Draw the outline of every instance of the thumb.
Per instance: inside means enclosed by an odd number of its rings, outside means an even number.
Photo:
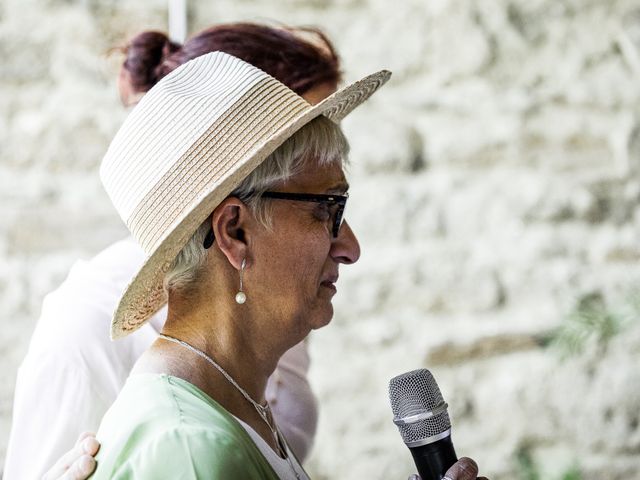
[[[446,472],[445,477],[450,480],[476,480],[478,472],[478,468],[476,463],[471,459],[467,457],[462,457]]]

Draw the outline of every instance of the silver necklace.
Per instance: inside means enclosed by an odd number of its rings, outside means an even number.
[[[188,343],[176,338],[168,336],[164,334],[159,334],[159,337],[179,345],[189,350],[204,359],[219,371],[231,385],[235,387],[242,395],[255,409],[261,418],[267,425],[272,433],[275,442],[279,450],[280,455],[286,459],[296,478],[300,480],[300,477],[291,460],[286,449],[284,441],[278,429],[270,409],[268,402],[262,405],[255,401],[233,378],[226,370],[205,353]]]

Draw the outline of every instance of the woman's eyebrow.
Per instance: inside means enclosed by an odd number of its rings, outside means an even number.
[[[326,190],[326,193],[332,193],[341,194],[346,193],[349,189],[349,184],[345,181],[339,183],[332,187]]]

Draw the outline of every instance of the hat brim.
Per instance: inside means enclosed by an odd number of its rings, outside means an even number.
[[[211,213],[241,182],[248,175],[276,149],[302,127],[318,116],[322,115],[337,123],[366,100],[390,78],[391,72],[383,70],[364,78],[339,90],[321,102],[308,109],[282,126],[266,141],[257,148],[249,152],[216,182],[206,187],[191,209],[179,218],[166,230],[166,234],[149,254],[125,290],[114,313],[111,328],[111,338],[115,339],[123,337],[139,328],[166,303],[167,299],[163,284],[164,277],[174,259],[196,230]]]

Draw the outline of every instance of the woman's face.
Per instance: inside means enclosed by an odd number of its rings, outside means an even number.
[[[351,264],[358,260],[360,253],[358,241],[347,223],[343,222],[337,237],[332,236],[332,222],[326,204],[276,199],[271,199],[272,205],[273,229],[261,231],[256,239],[252,265],[245,274],[247,296],[256,300],[257,304],[277,322],[286,322],[282,326],[303,339],[312,329],[319,328],[329,323],[333,315],[332,298],[335,294],[340,264]],[[310,162],[298,175],[272,190],[280,192],[318,194],[343,194],[349,189],[341,165],[335,165],[320,167]]]

